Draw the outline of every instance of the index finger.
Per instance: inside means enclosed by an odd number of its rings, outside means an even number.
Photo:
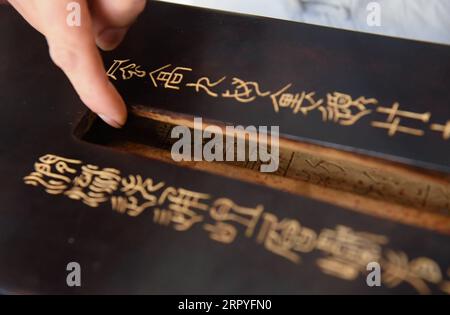
[[[127,115],[124,101],[107,77],[100,54],[96,46],[89,9],[85,0],[74,1],[70,0],[40,0],[38,8],[42,23],[42,28],[48,42],[50,55],[55,64],[60,67],[69,79],[83,102],[106,122],[117,129],[124,125]],[[80,17],[80,25],[71,25],[68,21],[68,6],[71,2],[74,12],[79,11]]]

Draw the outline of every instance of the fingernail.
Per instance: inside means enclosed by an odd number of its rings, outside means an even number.
[[[98,114],[99,117],[105,122],[109,125],[115,128],[119,128],[118,129],[122,128],[122,125],[121,125],[113,119],[112,119],[107,116],[102,114]]]
[[[118,28],[113,28],[111,29],[107,29],[102,32],[98,35],[96,40],[97,46],[101,48],[103,50],[107,51],[115,49],[120,43],[124,37],[126,32],[126,29]]]

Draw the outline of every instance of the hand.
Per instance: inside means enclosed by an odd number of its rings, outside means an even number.
[[[117,47],[124,37],[129,27],[145,7],[146,0],[8,0],[11,4],[32,26],[46,37],[49,47],[50,55],[54,63],[62,69],[67,76],[82,100],[89,108],[100,116],[105,122],[114,127],[119,128],[125,124],[127,116],[126,106],[122,98],[108,79],[97,46],[104,50],[111,50]],[[79,4],[81,14],[80,25],[76,26],[67,23],[67,17],[72,12],[67,10],[69,3]]]

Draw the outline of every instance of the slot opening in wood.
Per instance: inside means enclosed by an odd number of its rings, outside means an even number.
[[[171,155],[172,144],[178,139],[171,139],[171,129],[180,125],[194,129],[194,117],[149,108],[142,106],[131,106],[127,126],[120,130],[108,127],[92,114],[85,117],[76,130],[76,136],[84,141],[121,151],[186,167],[257,184],[268,186],[272,188],[334,204],[349,209],[403,223],[435,230],[450,235],[450,179],[447,175],[411,168],[397,163],[311,144],[298,142],[280,137],[280,162],[278,171],[271,173],[262,173],[259,169],[262,162],[222,162],[188,161],[175,162]],[[225,131],[225,123],[203,120],[203,128],[212,125],[221,127]]]

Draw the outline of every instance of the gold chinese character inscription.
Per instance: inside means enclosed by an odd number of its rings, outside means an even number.
[[[35,171],[24,178],[25,183],[34,186],[42,185],[47,193],[56,195],[64,192],[69,186],[71,179],[69,176],[74,174],[78,171],[74,167],[81,165],[82,162],[78,160],[63,158],[52,154],[48,154],[39,158],[39,161],[34,164]]]
[[[72,187],[64,193],[70,198],[76,200],[80,200],[84,203],[92,207],[98,207],[100,203],[107,201],[112,193],[117,190],[119,183],[121,179],[120,175],[120,171],[112,168],[99,169],[99,166],[90,165],[82,166],[82,173],[73,180]]]
[[[324,273],[346,280],[354,280],[365,270],[368,263],[380,261],[381,253],[382,252],[381,245],[387,243],[387,239],[383,236],[360,232],[356,232],[349,228],[344,226],[337,226],[335,230],[327,229],[323,230],[319,235],[316,248],[329,255],[325,258],[320,258],[317,262],[318,266],[322,269]]]
[[[266,249],[295,263],[299,263],[301,259],[300,255],[297,253],[307,253],[312,251],[315,249],[317,238],[316,232],[308,228],[302,227],[297,220],[289,219],[284,219],[280,221],[275,215],[268,213],[264,214],[264,221],[257,237],[257,241],[264,244]]]
[[[249,103],[254,101],[258,96],[263,97],[268,96],[271,92],[261,92],[259,85],[259,83],[255,82],[248,82],[241,79],[235,77],[232,81],[232,85],[236,88],[233,91],[227,90],[222,94],[222,98],[232,98],[242,103]]]
[[[290,108],[295,115],[299,112],[306,116],[309,112],[314,110],[321,106],[324,100],[321,99],[316,101],[314,98],[315,96],[315,92],[308,93],[303,91],[303,92],[295,94],[293,93],[289,93],[288,90],[292,87],[292,83],[287,85],[277,92],[271,95],[272,102],[275,112],[279,112],[281,108]]]
[[[223,82],[226,78],[227,77],[222,77],[222,78],[214,82],[210,82],[212,81],[207,77],[203,77],[199,79],[194,83],[190,83],[186,84],[187,87],[191,87],[195,88],[196,92],[200,92],[200,90],[206,92],[209,96],[217,98],[218,97],[218,93],[212,91],[211,89],[217,86]]]
[[[372,127],[387,129],[389,136],[394,136],[399,132],[416,136],[422,136],[425,134],[423,130],[408,127],[400,125],[402,118],[407,118],[420,121],[424,123],[428,123],[431,117],[431,113],[425,113],[421,114],[407,111],[403,111],[399,109],[400,107],[399,103],[395,103],[391,108],[383,107],[378,107],[377,112],[389,115],[386,122],[382,122],[376,121],[372,122]]]
[[[125,213],[134,217],[139,215],[147,209],[156,206],[158,197],[154,194],[165,186],[164,181],[154,185],[153,179],[147,178],[144,181],[140,175],[129,175],[128,178],[122,178],[120,191],[126,194],[123,196],[115,196],[111,197],[112,209],[120,213]],[[139,201],[143,198],[143,202]]]
[[[166,71],[173,65],[169,64],[150,72],[150,77],[154,86],[159,87],[157,82],[159,81],[164,83],[163,88],[169,89],[180,90],[179,84],[181,83],[184,77],[183,71],[186,72],[191,72],[192,70],[191,68],[183,67],[176,67],[170,71]]]
[[[113,79],[113,80],[117,80],[116,72],[119,71],[121,72],[121,78],[124,80],[128,80],[134,77],[135,76],[141,78],[145,77],[146,76],[146,72],[142,70],[140,70],[140,66],[134,63],[129,63],[131,64],[126,65],[130,60],[131,59],[127,59],[125,60],[114,60],[114,62],[107,72],[107,76]]]
[[[204,218],[202,214],[197,213],[198,210],[204,212],[208,210],[208,205],[204,202],[210,199],[210,195],[191,191],[180,188],[167,187],[159,198],[157,207],[154,211],[154,222],[167,226],[173,223],[174,230],[181,231],[185,231],[191,228],[195,224],[201,222]]]
[[[210,233],[210,238],[216,241],[224,243],[232,243],[237,235],[237,228],[229,223],[237,223],[245,227],[245,237],[252,237],[256,225],[263,211],[263,207],[261,204],[255,208],[249,208],[236,205],[232,200],[226,198],[222,198],[216,200],[210,209],[210,217],[216,221],[216,224],[205,224],[204,229]]]
[[[443,139],[445,140],[449,140],[450,138],[450,120],[444,125],[436,124],[432,124],[430,128],[431,128],[431,130],[442,133]]]
[[[245,237],[252,238],[258,225],[255,242],[263,245],[265,249],[294,263],[299,263],[301,259],[300,254],[319,251],[327,255],[317,260],[317,265],[325,274],[345,280],[353,280],[366,273],[366,267],[369,262],[380,262],[383,271],[382,280],[387,287],[394,288],[404,283],[411,285],[419,294],[430,294],[432,285],[445,293],[450,293],[450,281],[444,278],[439,265],[432,258],[420,257],[410,260],[404,252],[381,248],[389,241],[386,237],[365,232],[357,232],[349,227],[339,225],[334,229],[324,229],[318,234],[312,229],[302,226],[298,220],[286,218],[280,219],[272,213],[265,213],[263,205],[252,207],[244,207],[227,198],[218,198],[210,206],[211,195],[179,188],[165,187],[165,183],[143,178],[139,175],[131,175],[125,178],[120,178],[120,171],[113,168],[102,168],[92,165],[82,165],[81,161],[49,154],[39,158],[34,167],[34,171],[23,178],[26,184],[44,187],[48,194],[64,194],[72,199],[79,200],[91,207],[95,207],[109,199],[115,211],[135,217],[150,207],[154,209],[153,216],[154,222],[162,225],[171,226],[177,231],[186,231],[204,220],[209,212],[209,222],[202,225],[211,239],[227,245],[235,241],[239,228],[243,229]]]
[[[367,105],[377,105],[377,99],[367,99],[364,97],[360,97],[354,101],[350,95],[337,92],[332,93],[334,94],[327,94],[327,106],[320,106],[319,110],[322,114],[323,121],[332,121],[340,124],[344,126],[349,126],[354,124],[358,121],[363,117],[368,115],[373,111],[367,108]]]
[[[442,281],[442,275],[441,270],[438,264],[429,258],[420,257],[410,261],[405,253],[401,252],[395,252],[390,249],[387,253],[382,265],[384,270],[382,277],[383,281],[387,286],[392,288],[397,286],[404,282],[409,284],[421,294],[430,294],[431,291],[427,283],[438,284]]]
[[[174,66],[168,64],[148,73],[154,87],[161,87],[168,89],[179,90],[183,87],[193,88],[197,93],[202,92],[213,98],[233,99],[241,103],[250,103],[255,101],[258,97],[263,98],[270,96],[275,113],[279,113],[281,109],[290,109],[293,114],[301,113],[305,116],[314,111],[320,111],[323,122],[333,122],[342,126],[352,126],[363,118],[374,113],[379,113],[388,115],[386,121],[372,121],[371,126],[376,128],[387,129],[388,135],[392,137],[400,133],[416,136],[421,136],[425,135],[425,130],[402,124],[404,119],[408,119],[424,123],[430,123],[431,113],[416,113],[409,111],[401,110],[398,101],[391,108],[379,106],[375,109],[369,106],[378,106],[378,100],[374,98],[368,98],[364,96],[354,99],[351,95],[335,91],[326,95],[326,99],[315,96],[317,92],[298,91],[297,93],[289,91],[293,85],[291,82],[276,92],[263,91],[258,81],[246,81],[237,77],[232,78],[231,85],[235,88],[222,91],[218,91],[214,89],[226,80],[227,76],[222,77],[216,81],[207,76],[202,76],[196,81],[183,85],[184,75],[194,70],[190,67]],[[116,59],[106,73],[113,80],[123,79],[128,80],[134,77],[145,78],[148,72],[142,70],[140,65],[130,62],[131,59]],[[450,140],[450,120],[445,124],[432,124],[428,126],[430,130],[441,133],[444,140]]]

